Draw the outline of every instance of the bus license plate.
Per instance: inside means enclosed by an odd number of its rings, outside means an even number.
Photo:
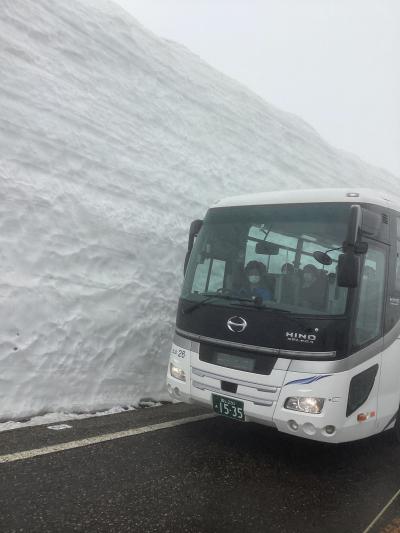
[[[213,408],[215,412],[223,416],[238,420],[243,421],[245,420],[244,411],[244,403],[235,399],[222,397],[217,395],[212,395]]]

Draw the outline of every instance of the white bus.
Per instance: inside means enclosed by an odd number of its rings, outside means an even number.
[[[319,189],[298,191],[283,191],[227,198],[209,209],[203,221],[194,221],[191,226],[184,281],[176,318],[176,331],[170,357],[167,379],[168,391],[173,398],[189,403],[199,402],[209,406],[217,413],[240,421],[252,421],[272,426],[283,432],[315,440],[336,443],[361,439],[393,427],[400,439],[400,269],[400,200],[378,191],[368,190]]]

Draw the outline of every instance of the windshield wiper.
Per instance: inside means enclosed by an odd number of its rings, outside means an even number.
[[[207,293],[203,293],[202,296],[206,296],[204,299],[189,306],[182,311],[183,314],[187,314],[206,303],[215,299],[222,299],[231,301],[248,302],[252,303],[257,306],[262,306],[262,301],[261,297],[257,296],[250,298],[237,297],[232,295],[224,294],[217,294],[213,293],[209,294]]]
[[[274,313],[285,316],[288,320],[301,326],[304,331],[307,331],[309,328],[304,325],[301,320],[292,316],[293,312],[289,310],[276,308],[267,306],[264,303],[260,308],[269,312]]]

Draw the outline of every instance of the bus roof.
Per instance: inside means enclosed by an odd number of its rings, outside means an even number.
[[[284,190],[256,193],[244,195],[228,197],[217,202],[213,207],[256,205],[290,204],[313,203],[334,203],[339,202],[372,204],[400,211],[400,198],[383,191],[371,189],[354,187],[346,189],[342,188],[327,188],[299,190]]]

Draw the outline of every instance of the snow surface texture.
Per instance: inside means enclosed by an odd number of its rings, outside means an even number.
[[[217,72],[183,47],[152,35],[116,5],[102,0],[2,0],[0,7],[0,275],[0,419],[4,420],[54,411],[89,411],[133,404],[145,396],[159,399],[165,396],[164,381],[190,221],[203,216],[207,206],[223,196],[273,189],[360,185],[400,190],[395,177],[331,147],[303,120],[274,108],[236,82]]]

